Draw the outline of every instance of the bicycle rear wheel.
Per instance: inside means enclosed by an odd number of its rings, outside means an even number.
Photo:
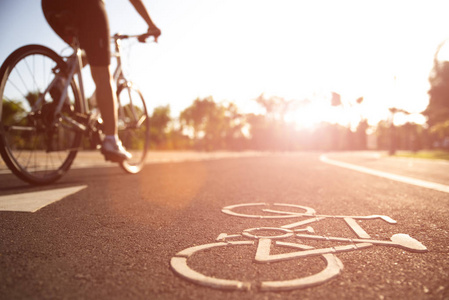
[[[5,61],[0,69],[0,153],[6,164],[13,173],[21,179],[32,184],[47,184],[58,180],[70,167],[75,157],[81,141],[81,132],[77,132],[60,122],[54,122],[54,112],[56,105],[49,93],[42,95],[58,73],[65,69],[66,65],[62,58],[49,48],[38,45],[28,45],[14,51]],[[62,113],[74,118],[79,109],[80,98],[76,83],[72,80],[67,96],[68,100],[64,104]],[[37,101],[43,96],[44,101]]]
[[[132,86],[129,82],[120,86],[117,91],[118,107],[118,133],[124,147],[132,154],[132,158],[121,163],[120,165],[126,172],[134,174],[140,172],[144,165],[147,152],[149,148],[149,134],[150,126],[148,113],[146,105],[142,95],[140,91]]]

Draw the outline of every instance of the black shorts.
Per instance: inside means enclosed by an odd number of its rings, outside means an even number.
[[[110,37],[108,17],[106,13],[104,1],[100,0],[42,0],[42,6],[43,12],[47,21],[54,31],[66,42],[72,44],[73,36],[77,36],[81,48],[85,50],[89,63],[94,66],[109,66],[111,57],[110,50]]]

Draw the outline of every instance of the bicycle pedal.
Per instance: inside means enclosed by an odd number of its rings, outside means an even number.
[[[105,161],[108,161],[116,163],[120,163],[124,161],[125,159],[122,157],[121,156],[110,153],[108,152],[102,151],[100,152],[104,155]]]
[[[124,161],[124,159],[115,155],[107,154],[103,154],[105,159],[105,161],[109,161],[115,163],[120,163]]]

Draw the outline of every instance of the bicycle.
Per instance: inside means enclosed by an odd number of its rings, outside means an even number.
[[[191,282],[210,288],[230,290],[245,290],[258,289],[262,291],[283,291],[313,287],[324,283],[339,275],[343,269],[343,263],[335,254],[360,250],[377,245],[382,246],[396,247],[411,252],[423,253],[429,251],[423,244],[406,234],[395,234],[388,240],[372,239],[356,220],[368,220],[379,219],[390,224],[398,223],[390,217],[381,215],[359,216],[348,216],[318,215],[313,208],[291,204],[275,203],[271,205],[264,203],[248,203],[227,206],[222,209],[223,213],[236,217],[271,220],[282,220],[294,218],[307,218],[300,221],[283,225],[278,227],[260,227],[246,229],[236,234],[220,233],[213,243],[192,246],[177,253],[170,259],[170,266],[177,275]],[[199,253],[228,248],[231,247],[248,247],[252,249],[253,261],[260,264],[272,264],[282,262],[290,262],[296,259],[311,257],[321,257],[326,265],[322,270],[315,273],[304,275],[298,275],[298,278],[285,280],[262,280],[255,282],[244,280],[217,278],[194,270],[188,263],[189,258]],[[309,224],[328,219],[343,219],[358,238],[348,238],[314,235],[315,231]],[[317,248],[298,242],[305,239],[326,242],[343,242],[348,244],[322,248]],[[260,209],[261,213],[250,213],[240,211],[247,209]],[[278,206],[282,210],[269,208]],[[278,249],[284,249],[281,253]],[[294,241],[288,243],[289,239]]]
[[[70,168],[78,152],[86,142],[82,137],[86,136],[91,148],[98,149],[104,137],[102,130],[102,118],[98,111],[85,96],[82,74],[82,51],[75,39],[73,54],[63,57],[47,47],[40,45],[26,45],[11,53],[0,68],[0,153],[8,168],[19,178],[31,184],[49,184],[61,178]],[[115,48],[112,57],[116,59],[117,65],[113,74],[118,102],[118,122],[119,136],[124,146],[134,157],[130,160],[123,161],[120,165],[127,173],[135,174],[142,170],[149,145],[149,117],[146,104],[140,91],[123,75],[121,55],[121,40],[134,38],[144,43],[150,34],[130,35],[115,34],[111,38]],[[58,95],[58,85],[63,86]]]

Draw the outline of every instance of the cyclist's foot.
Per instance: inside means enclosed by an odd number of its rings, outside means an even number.
[[[106,137],[103,142],[101,149],[101,153],[105,156],[105,159],[114,162],[122,162],[125,160],[131,159],[132,155],[123,147],[121,142],[118,139]]]

